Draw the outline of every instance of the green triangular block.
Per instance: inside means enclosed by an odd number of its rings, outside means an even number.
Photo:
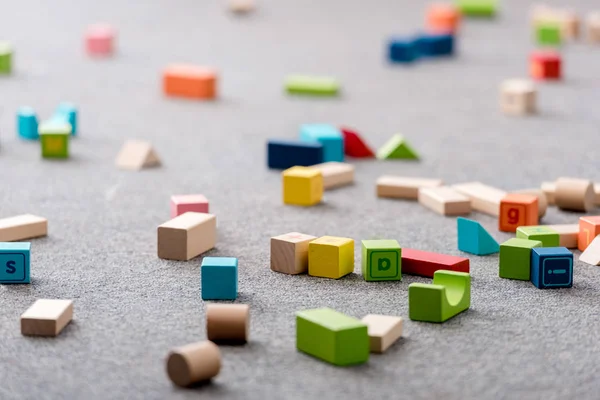
[[[418,154],[412,149],[403,136],[399,134],[396,134],[377,151],[377,159],[419,159]]]

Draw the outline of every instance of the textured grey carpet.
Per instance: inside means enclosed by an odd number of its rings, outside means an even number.
[[[497,87],[504,78],[525,76],[531,45],[527,2],[507,1],[500,17],[492,21],[466,21],[459,44],[460,55],[451,60],[421,62],[409,67],[386,65],[383,44],[389,34],[410,33],[421,27],[425,2],[316,0],[262,0],[256,13],[238,19],[226,12],[222,1],[0,1],[0,33],[17,47],[15,75],[0,79],[0,217],[32,212],[49,218],[50,236],[32,242],[32,285],[0,286],[0,399],[190,399],[194,398],[259,399],[365,398],[448,399],[597,399],[600,395],[598,329],[600,269],[577,262],[572,290],[539,290],[529,283],[497,278],[497,256],[472,257],[472,309],[442,325],[405,321],[405,338],[383,355],[373,356],[367,365],[338,369],[295,351],[295,310],[327,306],[360,318],[369,312],[407,316],[407,285],[428,280],[405,275],[403,282],[367,284],[358,273],[338,281],[272,273],[269,269],[269,236],[292,231],[363,239],[377,237],[396,238],[403,246],[456,254],[455,220],[434,214],[415,203],[376,199],[373,181],[384,173],[443,178],[448,184],[474,179],[509,190],[530,187],[564,174],[600,180],[596,149],[599,143],[600,49],[579,42],[565,47],[566,80],[539,86],[541,115],[525,119],[506,118],[498,112]],[[192,390],[174,389],[164,373],[164,358],[170,348],[205,338],[203,305],[199,291],[199,261],[169,262],[156,258],[156,226],[168,219],[170,194],[205,193],[218,219],[219,245],[210,255],[240,257],[240,302],[251,303],[251,343],[242,347],[223,347],[224,367],[213,384]],[[294,137],[301,122],[345,124],[361,130],[375,148],[400,131],[423,156],[421,163],[356,161],[357,181],[354,187],[327,192],[325,204],[305,210],[281,205],[279,174],[265,168],[265,140],[270,137]],[[47,118],[60,100],[71,100],[80,107],[81,136],[72,142],[72,158],[65,163],[40,160],[38,144],[19,141],[14,132],[15,109],[28,103]],[[176,60],[214,66],[221,72],[221,99],[211,104],[166,99],[160,94],[160,70]],[[19,333],[19,315],[38,298],[66,298],[75,300],[75,321],[56,339],[25,338]],[[286,73],[334,74],[343,84],[343,97],[336,99],[289,98],[281,92]],[[133,174],[115,169],[112,162],[126,137],[152,140],[165,167]],[[91,61],[83,53],[82,35],[87,24],[107,20],[119,29],[119,55],[111,60]],[[580,215],[550,210],[545,223],[575,223]],[[497,231],[494,218],[473,214],[501,242],[511,236]],[[595,0],[569,1],[578,11],[589,11]]]

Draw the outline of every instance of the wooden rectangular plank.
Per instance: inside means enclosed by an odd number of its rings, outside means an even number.
[[[158,257],[164,259],[187,261],[211,249],[215,246],[217,237],[216,218],[213,214],[192,212],[186,212],[160,225],[157,230],[157,237]]]
[[[434,272],[438,270],[446,270],[469,273],[470,268],[470,262],[468,258],[461,257],[442,254],[418,250],[406,248],[402,248],[402,273],[409,275],[418,275],[433,278]]]
[[[401,317],[384,315],[370,314],[362,318],[362,322],[366,324],[368,328],[368,332],[370,343],[370,351],[373,353],[383,353],[402,336],[403,326],[403,321]]]
[[[443,181],[439,179],[422,178],[414,177],[406,177],[387,175],[385,175],[378,178],[376,182],[377,194],[378,197],[409,199],[418,199],[418,193],[420,188],[434,187],[443,186]]]
[[[439,186],[441,187],[423,188],[419,189],[418,199],[420,204],[440,214],[449,216],[464,215],[471,213],[471,203],[469,198],[447,186]]]
[[[351,185],[354,181],[354,175],[355,167],[351,164],[339,162],[328,162],[314,165],[312,167],[321,171],[323,178],[323,185],[325,190],[335,188],[342,186]]]
[[[29,214],[24,214],[22,215],[1,219],[0,220],[0,242],[5,242],[18,241],[47,235],[47,227],[48,223],[46,218],[41,217]]]
[[[468,182],[466,183],[452,185],[452,188],[467,197],[471,200],[471,209],[494,216],[499,216],[500,201],[508,194],[503,190],[492,187],[479,182]]]
[[[23,335],[46,336],[57,336],[72,319],[73,315],[73,302],[70,300],[48,299],[39,299],[28,309],[21,315],[21,332]]]
[[[572,248],[577,248],[578,246],[579,224],[560,224],[558,225],[546,225],[546,227],[550,228],[558,232],[559,236],[559,246],[563,247]]]

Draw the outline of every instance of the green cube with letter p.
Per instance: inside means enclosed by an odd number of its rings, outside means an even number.
[[[399,244],[396,240],[362,240],[362,270],[363,276],[366,281],[389,281],[402,279],[401,268],[401,248]]]

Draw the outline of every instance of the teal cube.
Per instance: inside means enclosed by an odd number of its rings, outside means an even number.
[[[39,138],[38,129],[38,123],[37,116],[34,110],[30,107],[20,107],[17,113],[17,129],[19,137],[30,140],[36,140]]]
[[[206,257],[202,260],[201,269],[201,295],[203,300],[236,300],[238,291],[238,259],[231,257]]]
[[[362,240],[362,272],[363,276],[366,281],[383,281],[402,280],[401,265],[401,248],[399,244],[396,240]]]
[[[13,52],[12,47],[9,42],[0,42],[0,74],[10,74],[12,71],[12,56]]]
[[[298,350],[335,365],[344,366],[367,362],[369,358],[370,344],[367,325],[361,321],[328,308],[311,309],[296,313],[296,342]]]
[[[558,247],[560,242],[560,237],[559,233],[555,230],[549,227],[545,226],[522,226],[517,228],[516,233],[516,237],[522,239],[537,240],[542,242],[542,247]]]
[[[30,248],[31,246],[29,242],[0,242],[0,283],[5,284],[15,284],[30,283]]]
[[[538,240],[531,240],[516,238],[511,238],[500,245],[499,264],[499,276],[502,278],[520,280],[530,280],[531,260],[531,253],[533,248],[538,247],[542,247],[542,242]]]
[[[536,38],[539,45],[546,46],[559,46],[561,43],[561,28],[559,24],[554,22],[541,22],[536,25]]]

